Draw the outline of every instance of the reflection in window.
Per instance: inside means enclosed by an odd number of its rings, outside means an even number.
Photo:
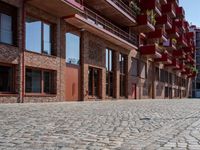
[[[39,53],[43,53],[46,54],[51,55],[52,50],[51,37],[51,27],[50,25],[43,22],[37,19],[29,17],[27,17],[26,20],[26,48],[27,50]]]
[[[66,62],[70,64],[72,64],[79,65],[80,61],[80,37],[71,33],[66,33]]]
[[[1,18],[1,23],[0,27],[1,27],[0,31],[1,35],[1,42],[3,43],[12,44],[13,42],[12,38],[13,40],[12,33],[13,35],[12,30],[12,17],[5,14],[0,14]]]
[[[0,66],[0,92],[12,92],[13,88],[13,69],[12,67],[4,66]]]

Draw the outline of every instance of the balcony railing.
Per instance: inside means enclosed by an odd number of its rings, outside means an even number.
[[[74,5],[75,7],[79,8],[83,8],[83,0],[64,0],[67,2]]]
[[[137,41],[137,36],[132,34],[130,34],[124,31],[115,25],[105,19],[99,15],[89,9],[85,7],[84,8],[84,12],[82,12],[79,14],[91,23],[95,24],[96,25],[100,28],[102,28],[121,38],[124,40],[128,41],[130,43],[135,45],[136,46],[138,45]]]
[[[114,3],[125,12],[129,15],[135,19],[136,19],[137,15],[136,11],[135,11],[130,7],[127,5],[121,0],[110,0]]]

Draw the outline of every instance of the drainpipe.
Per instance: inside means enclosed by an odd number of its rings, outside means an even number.
[[[25,61],[24,59],[25,55],[24,57],[25,45],[25,6],[26,0],[23,0],[22,9],[22,18],[21,22],[22,28],[22,43],[21,41],[22,47],[22,52],[21,50],[22,54],[22,61],[21,59],[22,63],[22,78],[21,76],[22,83],[21,81],[22,85],[22,92],[21,103],[24,103],[25,89],[25,77],[24,79],[25,75],[24,77],[25,73]]]

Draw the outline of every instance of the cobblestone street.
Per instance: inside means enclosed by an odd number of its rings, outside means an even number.
[[[175,149],[180,150],[200,150],[200,100],[152,100],[130,101],[125,100],[123,101],[85,102],[55,103],[31,104],[0,104],[0,150],[21,150],[19,149],[27,150],[74,150],[80,149],[96,150],[100,149],[107,150],[111,149],[128,150],[138,150],[142,149],[147,150],[152,150],[156,149],[161,150]]]

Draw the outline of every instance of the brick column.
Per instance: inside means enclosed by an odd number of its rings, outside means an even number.
[[[114,98],[119,99],[119,98],[120,92],[119,94],[120,87],[120,83],[119,85],[120,79],[118,78],[120,78],[119,74],[120,76],[119,64],[119,60],[118,62],[119,58],[119,52],[115,51],[117,52],[114,52],[114,57],[113,55],[114,59],[113,57],[114,65],[113,63],[114,76],[114,80],[113,84],[114,90]]]

